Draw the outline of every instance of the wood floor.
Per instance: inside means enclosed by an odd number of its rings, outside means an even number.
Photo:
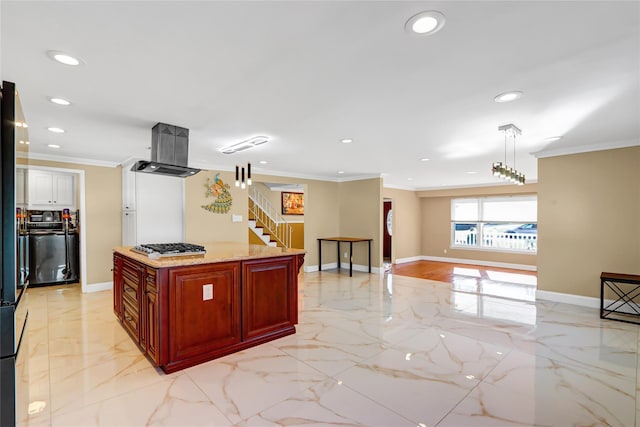
[[[520,276],[532,276],[532,278],[537,278],[537,272],[525,270],[500,268],[475,265],[429,261],[418,261],[409,263],[397,264],[392,265],[392,273],[399,275],[420,278],[452,283],[461,278],[468,279],[473,276],[479,281],[487,281],[504,282],[504,280],[496,280],[492,279],[493,273],[497,272],[514,274]],[[503,279],[506,276],[502,275]]]

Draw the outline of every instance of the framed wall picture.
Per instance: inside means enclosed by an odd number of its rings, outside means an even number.
[[[282,215],[304,215],[304,193],[281,192],[281,197]]]

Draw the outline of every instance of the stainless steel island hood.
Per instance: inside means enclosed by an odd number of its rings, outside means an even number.
[[[179,177],[186,177],[194,175],[201,170],[187,167],[188,156],[189,134],[189,129],[163,123],[157,123],[152,129],[151,161],[138,161],[132,166],[131,170],[135,172],[140,172]]]

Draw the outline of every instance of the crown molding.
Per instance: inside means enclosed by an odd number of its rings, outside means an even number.
[[[509,182],[501,182],[497,183],[485,183],[466,185],[461,185],[433,187],[426,187],[414,190],[417,191],[426,191],[449,190],[461,189],[474,188],[478,188],[509,187],[521,187]],[[527,180],[525,185],[530,184],[534,184],[538,182],[537,179],[530,179],[532,180]]]
[[[631,140],[615,141],[603,143],[577,146],[546,147],[539,151],[530,153],[538,159],[552,157],[575,154],[614,149],[636,146],[640,146],[640,140],[636,139],[637,140]]]
[[[120,162],[105,161],[101,160],[82,158],[71,157],[31,152],[26,153],[20,152],[16,152],[16,157],[32,160],[54,161],[54,162],[78,164],[91,166],[110,167],[114,168],[120,166]]]

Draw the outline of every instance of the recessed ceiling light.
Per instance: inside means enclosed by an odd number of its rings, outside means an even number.
[[[477,174],[477,172],[475,171],[468,171],[467,174]]]
[[[348,139],[341,139],[340,142],[344,144],[348,144],[353,142],[353,139],[352,139],[346,138]]]
[[[83,62],[77,58],[72,56],[67,53],[59,51],[48,51],[47,54],[50,58],[60,63],[71,66],[78,66]]]
[[[65,130],[60,128],[54,127],[50,127],[47,129],[51,132],[56,133],[64,133],[65,131]]]
[[[57,149],[60,148],[60,145],[54,144],[48,144],[48,147]]]
[[[50,102],[60,105],[67,106],[71,104],[70,101],[67,100],[62,98],[56,97],[49,97]]]
[[[259,161],[260,164],[268,164],[268,162],[264,160]]]
[[[500,103],[510,102],[518,99],[522,97],[523,93],[524,92],[518,91],[510,91],[512,92],[508,92],[502,93],[494,97],[494,101]]]
[[[423,162],[430,161],[430,159],[428,158],[421,158],[420,161]]]
[[[414,35],[423,36],[432,35],[441,29],[445,23],[445,17],[440,11],[425,11],[412,16],[405,24],[405,31]]]
[[[411,181],[415,180],[413,179],[415,178],[409,178],[406,180]]]
[[[342,171],[338,171],[338,174],[343,174],[346,172]]]

